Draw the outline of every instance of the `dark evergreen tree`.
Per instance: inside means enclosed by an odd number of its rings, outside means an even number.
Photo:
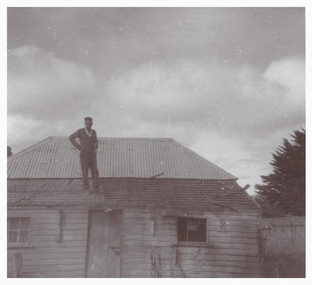
[[[286,214],[305,216],[305,138],[306,136],[304,128],[302,131],[296,130],[292,136],[293,140],[289,141],[287,139],[283,139],[283,145],[278,147],[275,154],[273,154],[273,161],[270,163],[273,167],[273,173],[266,176],[261,176],[263,183],[262,185],[258,184],[255,185],[256,191],[260,199],[267,202],[272,205],[280,207]]]

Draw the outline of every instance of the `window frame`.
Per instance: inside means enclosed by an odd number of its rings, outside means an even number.
[[[14,215],[8,215],[7,218],[7,247],[10,248],[11,248],[32,247],[31,242],[31,217],[28,215],[16,215],[12,214]],[[16,243],[12,242],[9,242],[8,236],[9,232],[10,231],[17,231],[18,233],[18,240]],[[15,230],[9,229],[9,220],[12,219],[19,219],[19,225],[17,230]],[[26,242],[20,242],[19,239],[21,230],[22,231],[27,231],[28,233],[28,241]],[[22,218],[23,219],[28,219],[29,221],[29,226],[28,228],[23,230],[20,227]]]
[[[198,246],[196,247],[203,246],[207,246],[208,244],[208,217],[206,216],[197,216],[191,215],[192,216],[187,215],[189,216],[178,216],[176,220],[177,222],[177,245],[182,246]],[[179,241],[179,230],[180,232],[179,223],[179,219],[185,219],[186,225],[188,220],[205,220],[205,241],[189,241],[188,238],[188,231],[186,227],[186,241]]]

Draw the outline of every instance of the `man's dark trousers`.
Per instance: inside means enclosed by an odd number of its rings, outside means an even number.
[[[83,179],[83,188],[85,189],[89,189],[88,176],[88,171],[90,167],[93,183],[93,190],[94,192],[98,192],[99,186],[98,180],[99,174],[97,167],[96,153],[95,152],[81,151],[80,153],[80,157],[81,167]]]

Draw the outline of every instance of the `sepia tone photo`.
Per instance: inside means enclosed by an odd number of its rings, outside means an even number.
[[[305,180],[305,143],[306,139],[305,102],[305,7],[38,7],[7,7],[7,278],[305,278]]]

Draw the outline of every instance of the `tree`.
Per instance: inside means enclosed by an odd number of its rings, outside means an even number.
[[[270,163],[273,167],[273,173],[266,176],[261,176],[263,183],[262,185],[258,184],[255,184],[256,192],[261,200],[266,201],[271,205],[279,206],[286,214],[305,216],[305,138],[306,134],[304,128],[302,131],[296,130],[292,136],[293,140],[289,141],[284,138],[283,141],[283,145],[278,147],[275,154],[273,154],[273,161]]]
[[[7,146],[7,157],[9,157],[13,154],[11,150],[11,147]]]

